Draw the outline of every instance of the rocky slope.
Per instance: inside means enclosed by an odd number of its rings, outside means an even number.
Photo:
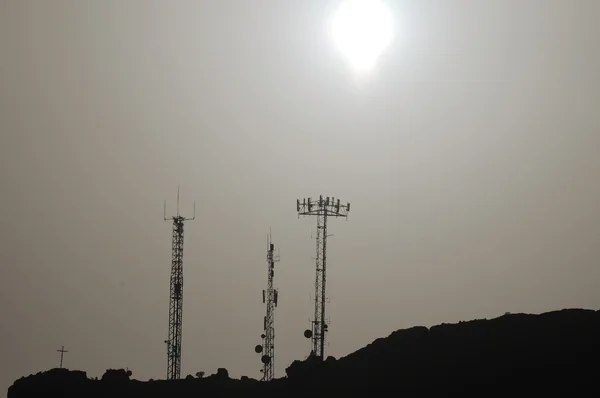
[[[241,380],[230,379],[224,370],[214,375],[200,379],[142,382],[129,379],[129,374],[115,372],[102,380],[91,380],[82,372],[56,369],[17,380],[9,389],[8,398],[57,396],[72,397],[119,397],[142,396],[146,397],[237,396],[298,396],[315,397],[336,395],[353,396],[376,395],[431,396],[534,396],[550,394],[554,396],[600,396],[600,388],[596,380],[600,370],[600,311],[573,309],[546,313],[539,315],[512,314],[489,320],[477,320],[455,324],[442,324],[431,328],[419,327],[397,331],[339,360],[329,358],[323,362],[309,360],[302,362],[296,361],[286,370],[287,377],[267,383],[249,379]]]

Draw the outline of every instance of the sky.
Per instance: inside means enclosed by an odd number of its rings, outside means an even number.
[[[179,185],[181,214],[190,216],[196,200],[196,219],[185,225],[182,376],[226,367],[232,377],[260,377],[261,359],[252,349],[259,343],[265,309],[261,297],[267,281],[266,236],[270,227],[282,261],[276,264],[275,285],[279,289],[275,347],[276,377],[294,360],[307,357],[311,342],[302,336],[314,311],[315,217],[297,218],[296,199],[331,195],[351,203],[349,218],[329,222],[327,316],[330,323],[325,354],[342,357],[397,329],[500,316],[506,312],[538,313],[565,308],[598,308],[600,301],[600,48],[600,2],[595,0],[389,1],[396,35],[368,76],[359,80],[331,41],[330,22],[338,0],[72,1],[1,0],[0,9],[0,285],[0,389],[6,390],[16,378],[59,366],[61,345],[66,347],[65,366],[99,378],[107,368],[129,368],[137,380],[165,378],[172,226],[163,220],[163,200],[167,200],[167,216],[174,214]]]

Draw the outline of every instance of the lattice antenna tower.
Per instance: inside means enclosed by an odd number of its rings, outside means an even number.
[[[326,285],[326,266],[327,223],[328,217],[343,217],[347,219],[350,208],[350,203],[342,204],[339,199],[326,197],[325,200],[321,194],[318,200],[307,199],[297,200],[297,208],[298,216],[317,216],[316,255],[315,303],[314,318],[312,321],[312,330],[308,329],[304,331],[304,336],[312,341],[311,355],[323,360],[324,359],[325,337],[328,327],[325,321]]]
[[[168,340],[164,341],[167,345],[167,380],[180,379],[181,369],[182,333],[183,293],[183,258],[184,236],[184,221],[195,220],[195,200],[194,205],[193,217],[187,218],[180,215],[179,208],[179,188],[178,186],[177,197],[177,212],[175,216],[169,217],[166,216],[166,199],[164,203],[164,221],[173,221],[172,244],[172,257],[170,281],[169,310]]]
[[[274,347],[275,333],[274,321],[275,309],[278,303],[278,290],[274,288],[273,284],[274,278],[274,265],[281,259],[275,253],[274,245],[271,240],[271,232],[267,236],[267,258],[268,272],[267,289],[262,291],[262,299],[266,306],[266,314],[264,318],[264,332],[261,336],[262,344],[255,346],[255,353],[262,353],[261,360],[263,364],[262,375],[262,381],[269,381],[274,378],[275,360],[275,351]]]

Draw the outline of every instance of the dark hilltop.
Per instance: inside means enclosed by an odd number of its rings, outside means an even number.
[[[435,326],[430,328],[418,327],[396,331],[386,338],[381,338],[361,349],[340,359],[295,361],[286,369],[287,377],[264,383],[253,379],[230,379],[225,368],[207,377],[189,377],[175,381],[143,381],[131,380],[132,373],[124,370],[108,370],[100,380],[88,378],[85,372],[54,369],[19,379],[8,389],[8,398],[39,397],[194,397],[202,396],[243,397],[269,397],[296,396],[313,397],[391,395],[408,397],[427,396],[599,396],[600,311],[569,309],[536,315],[522,314],[509,314],[490,320],[476,320]]]

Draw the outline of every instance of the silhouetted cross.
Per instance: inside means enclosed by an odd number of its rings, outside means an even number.
[[[59,350],[56,351],[61,353],[60,366],[60,368],[63,368],[63,361],[64,353],[69,352],[63,348],[65,347],[63,345],[62,348]]]

